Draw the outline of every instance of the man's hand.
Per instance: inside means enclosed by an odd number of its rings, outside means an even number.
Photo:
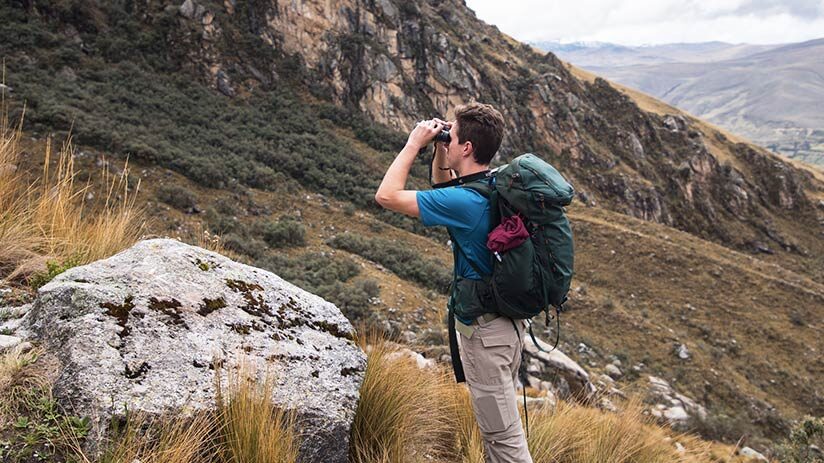
[[[434,137],[446,126],[445,122],[432,119],[418,122],[416,126],[410,134],[407,142],[407,146],[411,146],[418,150],[424,147],[431,142]]]

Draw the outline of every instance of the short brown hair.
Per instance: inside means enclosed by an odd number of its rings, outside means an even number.
[[[468,104],[459,106],[455,109],[455,113],[459,128],[458,143],[472,142],[475,161],[484,165],[489,164],[501,145],[504,129],[504,119],[500,112],[491,105],[473,102]]]

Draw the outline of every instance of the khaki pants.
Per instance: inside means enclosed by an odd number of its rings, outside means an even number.
[[[479,317],[472,325],[468,326],[456,321],[460,348],[460,354],[472,400],[472,405],[484,442],[487,463],[532,463],[519,414],[516,394],[517,374],[521,361],[522,344],[524,337],[524,321],[516,321],[514,326],[512,320],[507,317],[501,316],[488,321],[483,317]]]

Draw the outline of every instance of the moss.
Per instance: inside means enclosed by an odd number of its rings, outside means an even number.
[[[184,327],[188,329],[189,327],[182,318],[180,309],[181,303],[177,300],[173,298],[166,300],[159,299],[152,296],[149,300],[149,308],[152,310],[158,311],[168,316],[172,324],[175,325]]]
[[[108,303],[101,303],[99,307],[107,309],[105,313],[110,316],[114,317],[117,321],[117,324],[122,328],[119,334],[121,339],[126,337],[130,334],[130,330],[127,325],[129,314],[135,306],[133,302],[133,295],[128,295],[122,304]]]
[[[197,313],[203,316],[206,316],[211,313],[222,308],[226,307],[226,303],[223,297],[215,299],[204,298],[202,303]]]
[[[244,282],[240,280],[227,279],[226,283],[229,288],[243,296],[247,304],[240,308],[253,316],[262,317],[266,315],[274,316],[274,312],[270,306],[266,304],[261,294],[255,295],[253,291],[263,291],[263,287],[257,284]]]
[[[250,332],[250,326],[242,323],[234,323],[229,325],[230,328],[237,333],[243,335],[248,335]]]
[[[312,323],[315,327],[331,334],[334,336],[350,340],[354,340],[352,333],[347,331],[343,331],[339,325],[325,321],[324,319],[320,321],[316,321]]]

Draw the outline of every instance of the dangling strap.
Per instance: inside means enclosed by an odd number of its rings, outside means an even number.
[[[453,370],[457,383],[461,383],[465,382],[465,375],[461,361],[456,331],[454,307],[455,302],[454,297],[457,281],[457,253],[453,251],[453,276],[448,305],[448,330],[450,354]],[[457,242],[447,228],[447,230],[453,243]]]
[[[457,339],[455,323],[455,316],[452,304],[450,304],[448,311],[448,321],[449,341],[451,361],[455,378],[457,383],[461,383],[465,382],[465,375],[462,364]]]
[[[522,386],[524,409],[525,424],[526,436],[528,439],[529,435],[529,425],[526,395],[526,384],[523,384]],[[512,323],[518,337],[519,343],[518,345],[521,347],[521,366],[523,366],[525,357],[524,354],[523,342],[522,341],[515,321],[511,319]]]
[[[559,343],[560,335],[560,314],[563,309],[562,305],[556,308],[556,313],[555,317],[556,321],[556,340],[552,348],[548,351],[544,350],[539,344],[534,334],[532,327],[532,323],[531,319],[527,319],[529,326],[529,333],[532,339],[534,344],[538,350],[542,352],[549,353],[556,349]],[[547,307],[546,312],[547,317],[546,324],[549,327],[549,311]]]

